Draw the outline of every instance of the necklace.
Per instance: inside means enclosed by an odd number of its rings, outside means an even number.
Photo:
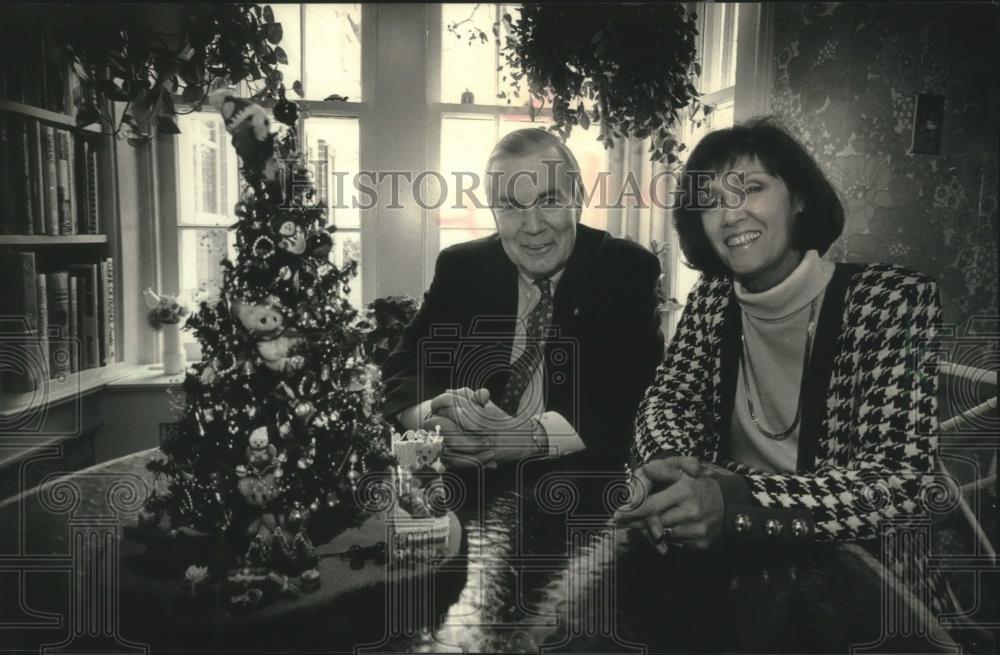
[[[746,347],[744,335],[745,331],[741,331],[741,349],[740,353],[742,374],[749,412],[752,420],[757,430],[766,437],[776,440],[784,440],[797,428],[801,417],[802,401],[802,390],[811,355],[811,348],[814,334],[817,303],[814,298],[810,305],[810,312],[807,329],[806,342],[796,413],[790,427],[780,432],[774,433],[767,430],[760,423],[752,400],[748,374],[749,360],[749,354]]]

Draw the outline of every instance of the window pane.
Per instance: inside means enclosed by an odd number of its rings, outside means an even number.
[[[354,205],[358,193],[353,182],[359,171],[359,121],[355,118],[313,118],[305,119],[305,141],[307,145],[307,158],[313,165],[320,199],[326,202],[330,208],[328,221],[340,228],[360,228],[360,211]]]
[[[704,12],[703,40],[701,46],[702,77],[700,82],[700,92],[709,93],[735,85],[736,56],[738,29],[738,5],[731,3],[702,4],[698,10]]]
[[[715,110],[709,117],[710,131],[732,127],[734,120],[734,112],[735,108],[733,99],[727,101],[718,103]]]
[[[505,100],[497,100],[497,69],[498,64],[497,47],[492,31],[496,16],[496,5],[484,3],[474,4],[443,4],[441,8],[442,23],[441,28],[441,103],[459,103],[465,90],[474,94],[476,104],[506,104]],[[475,37],[470,41],[467,37],[478,34],[477,29],[486,34],[485,42]],[[455,31],[448,30],[451,25],[456,25]]]
[[[592,126],[589,130],[574,129],[567,143],[577,160],[580,167],[581,180],[586,195],[592,195],[590,201],[582,209],[581,222],[591,227],[602,229],[607,229],[607,209],[603,206],[612,200],[606,196],[611,194],[609,162],[606,150],[597,139],[598,129]],[[602,193],[599,184],[602,174],[605,178],[604,183],[606,191]]]
[[[180,217],[182,224],[199,225],[227,225],[231,223],[232,209],[236,202],[238,191],[238,158],[232,147],[220,115],[214,112],[197,112],[178,117],[181,134],[178,140],[178,158]]]
[[[361,101],[361,4],[306,4],[305,9],[305,79],[302,80],[306,98],[314,100],[322,100],[332,94],[346,96],[351,101]]]
[[[285,52],[289,63],[285,65],[277,65],[283,74],[286,87],[290,90],[294,81],[302,81],[301,56],[302,41],[301,24],[301,4],[281,4],[273,3],[269,5],[274,13],[275,21],[281,24],[283,36],[279,45]]]
[[[329,260],[338,266],[343,266],[346,261],[353,260],[358,261],[358,274],[350,283],[348,297],[352,305],[357,309],[362,309],[362,286],[361,282],[362,268],[362,258],[360,233],[352,231],[336,232],[333,236],[334,243],[329,256]]]
[[[441,140],[441,172],[448,185],[449,197],[439,212],[441,230],[457,228],[478,228],[493,229],[493,216],[487,207],[487,200],[483,182],[486,160],[497,139],[496,119],[491,116],[447,116],[442,119]],[[474,174],[480,182],[473,194],[479,199],[480,209],[465,195],[456,203],[457,173],[464,173],[463,188],[471,186],[469,174]]]
[[[229,229],[219,228],[181,228],[180,233],[179,253],[180,257],[180,295],[193,302],[218,297],[222,287],[222,270],[219,262],[227,255],[235,261],[235,232],[231,235]]]
[[[497,84],[498,92],[507,94],[507,98],[499,98],[495,100],[495,104],[526,108],[531,97],[528,88],[527,78],[522,78],[518,87],[511,87],[512,78],[510,69],[506,66],[505,58],[501,55],[497,63],[497,67],[503,66],[503,70],[499,71]],[[516,22],[520,19],[521,9],[521,4],[501,4],[500,8],[499,17],[509,13],[512,22]],[[500,42],[499,49],[502,54],[507,42],[507,33],[502,21],[499,26],[499,31]],[[551,107],[552,94],[548,94],[545,107]],[[533,101],[536,109],[542,106],[538,101]]]

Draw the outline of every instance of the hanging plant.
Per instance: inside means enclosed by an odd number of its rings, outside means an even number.
[[[255,100],[281,100],[284,96],[284,79],[277,65],[289,63],[281,44],[282,24],[275,22],[271,7],[251,4],[81,4],[55,7],[55,38],[70,61],[83,89],[75,99],[77,123],[82,126],[100,122],[116,135],[124,128],[132,145],[145,144],[156,131],[170,134],[179,132],[175,118],[178,113],[174,103],[177,96],[194,111],[204,103],[212,89],[246,83]],[[116,120],[109,112],[109,101],[126,103]],[[301,84],[296,81],[292,88],[301,95]]]
[[[598,138],[607,149],[613,147],[613,139],[626,135],[652,139],[652,159],[672,165],[678,161],[677,152],[684,149],[675,131],[683,115],[698,124],[713,110],[700,102],[700,95],[694,84],[701,72],[696,57],[696,14],[679,3],[647,4],[524,4],[517,19],[505,13],[492,29],[505,63],[503,81],[509,81],[514,93],[499,92],[501,98],[517,97],[525,81],[534,104],[552,106],[552,130],[567,139],[576,125],[588,130],[591,124],[599,126]],[[486,34],[462,21],[448,27],[461,38],[486,40]]]

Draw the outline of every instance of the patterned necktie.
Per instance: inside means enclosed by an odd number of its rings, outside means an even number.
[[[534,373],[542,358],[544,328],[550,323],[552,316],[552,306],[551,283],[547,278],[533,282],[541,291],[540,299],[528,315],[524,350],[511,366],[511,372],[501,400],[498,406],[504,411],[512,416],[516,414],[522,396],[530,383]]]

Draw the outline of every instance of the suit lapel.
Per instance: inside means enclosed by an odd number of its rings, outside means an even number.
[[[577,228],[576,243],[553,297],[553,322],[569,330],[581,315],[581,305],[588,288],[587,280],[594,270],[594,265],[607,234],[598,230],[578,224]]]
[[[485,385],[493,398],[500,398],[509,377],[509,367],[518,306],[518,271],[504,251],[497,235],[486,255],[488,260],[482,288],[474,288],[469,291],[477,296],[470,304],[478,309],[471,318],[467,333],[484,344],[490,353],[477,356],[481,364],[489,362]]]

